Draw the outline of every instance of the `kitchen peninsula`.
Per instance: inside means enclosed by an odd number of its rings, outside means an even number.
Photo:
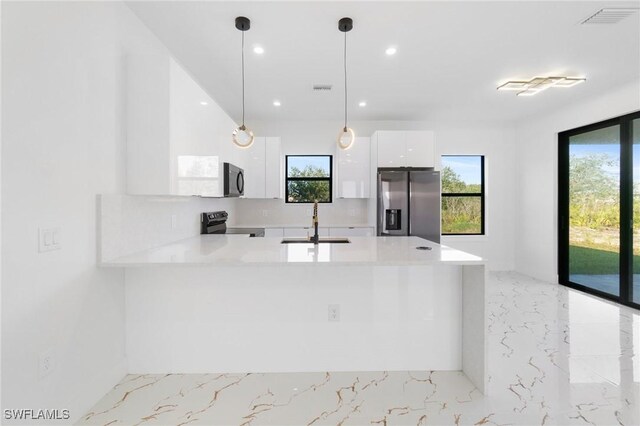
[[[462,370],[483,393],[487,388],[485,306],[485,266],[481,258],[416,237],[351,237],[349,244],[282,244],[282,238],[253,238],[229,235],[201,235],[102,263],[102,267],[125,267],[126,283],[126,345],[130,371],[138,373],[263,372],[430,370]]]

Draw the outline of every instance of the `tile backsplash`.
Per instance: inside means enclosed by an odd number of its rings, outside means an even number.
[[[295,226],[300,225],[309,226],[312,216],[313,204],[305,204],[297,205],[284,203],[284,200],[276,199],[238,199],[235,212],[236,224],[242,226]],[[369,200],[365,199],[335,199],[332,203],[324,204],[319,204],[318,211],[321,226],[336,225],[348,226],[357,225],[367,225],[368,215],[367,211]]]
[[[110,260],[127,255],[200,234],[200,214],[205,211],[222,210],[228,211],[230,216],[229,224],[234,225],[236,199],[171,196],[151,196],[98,194],[98,261]]]

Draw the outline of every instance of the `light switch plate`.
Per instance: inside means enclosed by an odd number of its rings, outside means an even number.
[[[39,355],[38,364],[38,377],[42,378],[46,377],[54,371],[56,367],[55,348],[49,348],[43,352]]]
[[[47,252],[61,249],[61,232],[60,228],[39,228],[39,253]]]

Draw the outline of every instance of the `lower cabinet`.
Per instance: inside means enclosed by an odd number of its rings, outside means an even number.
[[[354,236],[374,236],[374,227],[319,227],[319,236],[345,237]],[[305,237],[313,235],[313,228],[309,226],[310,227],[298,227],[276,228],[265,228],[265,237]]]
[[[283,228],[265,228],[265,237],[280,237],[280,238],[284,236],[284,232]]]
[[[303,237],[312,236],[315,230],[311,227],[297,227],[295,228],[284,228],[284,237]],[[329,228],[319,227],[318,232],[319,236],[329,236]]]
[[[331,227],[329,236],[336,237],[363,236],[373,236],[373,227]]]

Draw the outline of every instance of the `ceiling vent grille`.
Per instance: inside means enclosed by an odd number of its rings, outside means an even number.
[[[318,92],[332,91],[332,85],[326,84],[316,84],[314,85],[313,86],[313,91]]]
[[[604,8],[599,10],[585,19],[580,22],[580,24],[614,24],[619,22],[623,19],[638,12],[639,9],[635,8]]]

